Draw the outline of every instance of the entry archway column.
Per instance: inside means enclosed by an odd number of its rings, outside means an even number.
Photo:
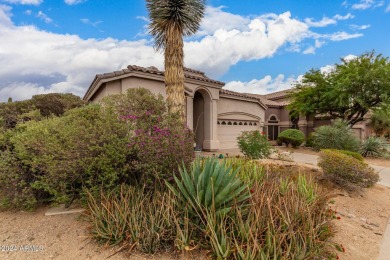
[[[218,139],[217,119],[218,111],[218,106],[217,99],[213,100],[211,99],[208,103],[205,107],[205,133],[206,131],[205,137],[206,137],[203,143],[203,147],[205,150],[212,151],[216,151],[220,148],[220,143]]]
[[[187,96],[186,97],[186,103],[187,121],[187,126],[193,131],[194,131],[193,120],[194,111],[193,108],[193,98],[195,97]]]

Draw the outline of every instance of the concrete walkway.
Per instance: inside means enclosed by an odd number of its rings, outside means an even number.
[[[390,258],[390,219],[388,219],[388,223],[383,238],[380,250],[380,254],[378,260],[389,260]],[[377,171],[380,177],[380,181],[377,183],[385,186],[390,187],[390,169],[389,167],[385,167],[374,165],[369,165],[372,167]],[[294,159],[294,161],[301,163],[317,165],[318,157],[317,155],[312,155],[294,152],[292,155]]]

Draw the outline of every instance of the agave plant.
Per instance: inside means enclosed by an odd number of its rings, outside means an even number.
[[[179,206],[186,209],[195,216],[204,215],[204,212],[211,210],[219,214],[225,214],[229,212],[233,205],[243,206],[246,201],[250,198],[250,193],[247,184],[237,176],[239,168],[232,170],[232,166],[227,166],[224,160],[221,164],[217,159],[210,158],[203,162],[200,160],[195,161],[190,172],[187,171],[185,167],[180,168],[180,178],[174,176],[176,187],[166,183],[178,199]]]

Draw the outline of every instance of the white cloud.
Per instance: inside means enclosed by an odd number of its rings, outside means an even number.
[[[300,83],[304,75],[299,75],[298,77],[292,76],[285,78],[286,75],[280,74],[274,79],[269,75],[268,75],[261,79],[254,79],[250,81],[246,82],[238,81],[232,81],[227,83],[223,88],[225,89],[242,93],[260,94],[262,95],[278,91],[294,88],[295,84]],[[326,74],[331,73],[335,69],[335,65],[325,65],[319,69],[321,73]],[[357,58],[358,56],[350,54],[342,58],[347,62]]]
[[[71,92],[82,96],[97,73],[103,73],[124,68],[130,64],[136,64],[142,66],[157,66],[161,69],[163,65],[162,55],[155,53],[153,47],[149,45],[147,41],[143,40],[129,42],[109,38],[101,40],[92,39],[84,40],[75,35],[63,35],[42,31],[32,26],[14,26],[6,13],[10,9],[3,6],[0,10],[0,28],[2,32],[0,36],[0,58],[1,64],[8,64],[0,69],[0,101],[4,101],[11,96],[15,101],[31,97],[32,94],[54,92]]]
[[[225,89],[242,93],[261,94],[267,94],[272,92],[284,90],[292,88],[297,81],[301,80],[302,76],[301,75],[296,78],[292,76],[285,79],[285,77],[283,74],[279,74],[274,80],[270,75],[268,75],[261,79],[254,79],[248,82],[236,81],[232,81],[227,83],[223,88]]]
[[[351,29],[356,31],[357,30],[364,30],[370,28],[370,25],[369,24],[365,25],[355,25],[354,24],[350,25],[350,27]]]
[[[224,6],[217,7],[207,6],[206,8],[204,17],[202,21],[198,35],[206,35],[215,33],[218,29],[231,30],[235,29],[240,30],[247,30],[251,19],[238,15],[237,15],[223,11]]]
[[[338,20],[342,20],[353,19],[354,17],[355,16],[350,13],[347,13],[347,14],[343,16],[339,14],[336,14],[333,18],[325,17],[327,16],[323,17],[320,21],[314,21],[313,18],[306,18],[305,21],[306,24],[311,27],[325,27],[329,25],[336,24]]]
[[[93,22],[87,18],[83,18],[79,20],[81,21],[81,22],[85,24],[90,25],[94,27],[95,27],[104,21],[97,21]]]
[[[385,10],[385,12],[390,12],[390,3]]]
[[[82,39],[76,35],[50,33],[39,29],[33,26],[16,26],[11,19],[11,8],[0,4],[0,62],[7,65],[0,70],[0,101],[5,101],[10,95],[15,101],[28,97],[31,93],[70,92],[83,96],[86,90],[96,74],[122,69],[131,64],[143,66],[155,66],[163,70],[163,58],[161,53],[155,53],[152,42],[144,39],[131,41],[108,38],[104,39]],[[300,52],[301,48],[309,46],[306,40],[315,40],[314,48],[319,48],[328,41],[358,37],[341,32],[325,35],[311,32],[308,25],[296,18],[292,18],[290,12],[279,14],[269,14],[248,18],[224,12],[221,7],[217,8],[208,7],[208,14],[202,23],[202,30],[205,35],[187,39],[184,45],[186,66],[204,71],[212,78],[217,78],[225,73],[234,65],[242,61],[257,60],[272,56],[281,49]],[[292,79],[279,76],[274,79],[266,78],[250,83],[256,85],[265,84],[271,88],[276,88],[276,84],[288,84]],[[213,17],[210,13],[220,14],[227,19],[219,28],[216,24],[221,17]],[[82,22],[91,24],[95,23],[84,17]],[[41,11],[41,19],[45,15]],[[306,53],[311,51],[306,48]]]
[[[86,0],[65,0],[64,2],[69,5],[75,5],[88,1]]]
[[[46,15],[46,14],[41,11],[40,10],[36,16],[37,17],[44,21],[46,23],[52,23],[52,19]]]
[[[370,8],[374,8],[381,7],[385,5],[385,1],[381,0],[382,1],[368,0],[360,0],[360,2],[351,6],[353,10],[354,9],[361,10],[365,10]]]
[[[3,2],[6,2],[11,4],[15,4],[30,5],[38,5],[42,3],[44,1],[42,0],[3,0]]]
[[[335,69],[335,65],[328,65],[321,67],[320,70],[322,74],[327,74],[331,72]]]
[[[309,47],[303,51],[303,54],[315,54],[315,51],[317,49],[313,46],[311,46]]]
[[[311,27],[325,27],[332,24],[336,24],[337,23],[336,20],[327,17],[323,17],[320,21],[315,22],[312,18],[306,18],[305,21],[306,24]]]
[[[319,48],[322,47],[325,42],[323,41],[318,40],[320,39],[316,39],[315,42],[315,48]]]
[[[343,58],[343,59],[348,62],[349,61],[353,60],[357,58],[358,58],[358,56],[351,54],[347,55]]]
[[[342,20],[353,19],[355,16],[350,13],[347,13],[347,14],[343,16],[338,14],[337,13],[334,17],[334,19],[338,20]]]
[[[4,5],[0,5],[0,28],[4,27],[6,28],[14,26],[10,18],[11,16],[11,12],[10,14],[11,8],[11,7]]]
[[[276,51],[286,45],[297,43],[301,41],[307,37],[308,27],[305,23],[291,18],[289,11],[279,15],[274,14],[255,18],[248,24],[248,30],[241,31],[237,29],[228,30],[224,29],[217,29],[213,35],[208,35],[200,40],[186,42],[185,47],[185,52],[187,60],[187,66],[191,66],[195,68],[200,68],[205,71],[211,76],[217,77],[222,75],[233,65],[240,61],[258,60],[267,57],[272,57]]]
[[[350,34],[342,31],[341,32],[337,32],[332,34],[323,35],[322,38],[327,38],[331,40],[332,41],[340,41],[347,40],[355,38],[358,38],[363,36],[363,34],[359,33]]]
[[[24,13],[27,15],[31,15],[32,14],[32,10],[26,10]]]
[[[374,1],[372,0],[361,0],[358,4],[354,4],[352,5],[352,9],[364,10],[369,8],[373,6],[374,5]]]

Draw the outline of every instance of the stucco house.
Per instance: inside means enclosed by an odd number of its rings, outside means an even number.
[[[224,149],[231,149],[237,147],[237,136],[243,131],[257,130],[264,131],[264,126],[266,118],[266,111],[268,107],[264,103],[264,99],[253,95],[238,93],[222,89],[225,83],[208,78],[203,72],[185,68],[185,83],[186,113],[187,125],[194,131],[196,139],[196,145],[203,150],[214,151]],[[164,72],[152,67],[129,66],[125,69],[109,73],[99,74],[95,77],[83,98],[86,101],[97,102],[102,98],[109,95],[124,93],[127,89],[141,87],[149,89],[154,93],[166,96],[164,80]]]

